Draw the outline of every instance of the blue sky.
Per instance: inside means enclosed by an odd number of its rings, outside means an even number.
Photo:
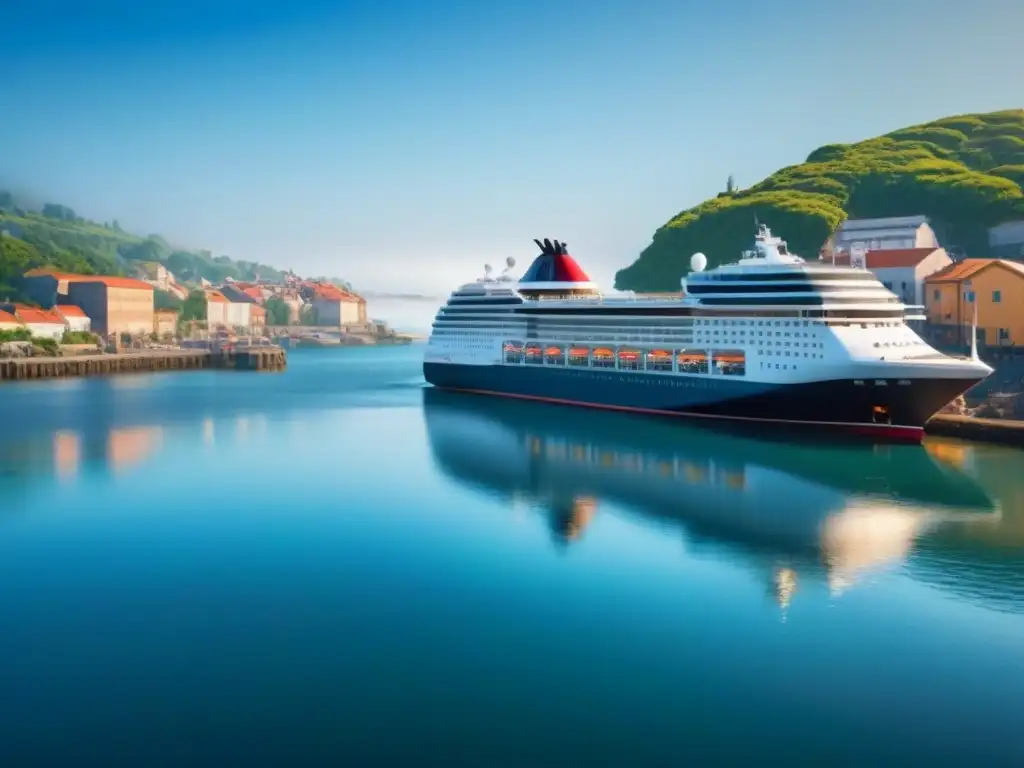
[[[615,269],[630,263],[668,217],[723,189],[729,173],[746,186],[822,144],[853,140],[948,114],[1023,106],[1019,34],[1024,6],[1004,0],[816,2],[808,0],[689,2],[679,0],[361,1],[161,0],[35,0],[3,9],[0,89],[6,108],[0,121],[0,185],[73,206],[82,215],[165,236],[173,242],[316,274],[344,276],[361,288],[441,293],[511,255],[524,264],[534,255],[533,236],[562,238],[593,277],[610,286]]]

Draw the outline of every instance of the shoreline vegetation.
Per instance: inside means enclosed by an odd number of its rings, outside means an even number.
[[[812,151],[804,162],[783,168],[748,188],[739,189],[731,177],[721,194],[677,214],[655,232],[651,243],[634,262],[616,273],[615,289],[642,292],[677,291],[692,254],[700,251],[707,256],[709,269],[736,259],[749,244],[755,217],[786,239],[792,251],[809,259],[816,258],[824,243],[845,219],[927,215],[949,251],[980,257],[989,256],[988,229],[1003,222],[1024,219],[1024,109],[946,117],[851,144],[828,144]]]
[[[147,266],[158,264],[171,272],[182,284],[221,283],[230,280],[245,282],[260,280],[283,284],[287,277],[295,276],[292,271],[257,262],[213,254],[211,250],[187,248],[174,245],[159,234],[140,235],[126,231],[117,220],[104,222],[94,221],[79,215],[70,207],[55,202],[33,207],[5,189],[0,179],[0,299],[31,304],[30,298],[22,294],[19,283],[23,273],[36,268],[48,268],[61,272],[89,275],[143,277]],[[157,288],[155,300],[157,308],[180,308],[181,300]],[[340,277],[312,278],[352,292],[352,286]]]

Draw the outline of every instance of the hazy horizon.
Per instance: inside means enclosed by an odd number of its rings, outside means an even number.
[[[0,52],[9,109],[0,126],[0,186],[37,201],[64,203],[92,220],[117,221],[130,232],[159,234],[177,245],[315,274],[343,277],[359,289],[440,295],[512,255],[523,269],[535,253],[534,236],[562,239],[593,278],[609,289],[615,271],[631,262],[672,215],[722,190],[730,173],[746,187],[826,143],[853,141],[946,115],[1018,107],[1021,94],[1015,55],[1024,8],[988,0],[972,3],[970,14],[918,0],[829,5],[793,0],[767,5],[746,0],[710,6],[656,0],[595,5],[574,0],[484,5],[461,0],[437,3],[300,0],[289,4],[212,0],[200,4],[95,0],[87,10],[64,0],[39,0],[4,10],[8,38]]]

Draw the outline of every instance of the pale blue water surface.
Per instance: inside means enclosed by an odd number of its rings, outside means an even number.
[[[2,386],[0,394],[0,765],[157,765],[537,766],[548,765],[1024,765],[1024,453],[940,440],[916,447],[793,441],[777,433],[724,434],[678,422],[448,394],[424,389],[417,347],[292,352],[286,374],[199,372]]]

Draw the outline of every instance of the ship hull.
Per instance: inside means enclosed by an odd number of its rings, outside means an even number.
[[[647,373],[524,366],[482,365],[424,362],[424,375],[428,383],[440,388],[573,405],[654,414],[830,430],[897,441],[921,442],[925,422],[944,406],[975,384],[979,379],[920,378],[902,384],[892,381],[883,386],[871,381],[840,379],[801,383],[774,384],[720,377],[693,377]],[[885,406],[889,417],[883,421],[876,415],[875,406]]]

